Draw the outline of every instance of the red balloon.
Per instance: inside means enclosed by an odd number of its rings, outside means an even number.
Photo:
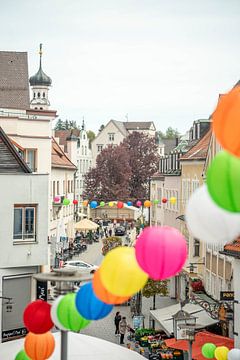
[[[37,300],[33,302],[29,304],[28,304],[24,311],[23,317],[24,323],[28,330],[33,333],[36,334],[42,334],[48,332],[54,325],[51,318],[50,312],[51,308],[50,304],[42,300]]]
[[[118,201],[117,204],[117,208],[119,208],[119,209],[124,207],[124,203],[120,201]]]
[[[76,200],[73,200],[73,203],[74,205],[78,204],[78,200],[74,199]]]
[[[167,203],[168,199],[167,201],[167,198],[162,198],[162,203]]]

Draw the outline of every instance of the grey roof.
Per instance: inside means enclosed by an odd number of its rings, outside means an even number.
[[[155,130],[155,126],[153,122],[151,121],[147,122],[125,122],[123,123],[126,129],[129,130],[149,130],[152,124],[154,126],[154,130]]]
[[[27,54],[26,52],[22,52],[0,51],[0,107],[6,108],[29,109],[29,96],[28,73],[28,65]]]
[[[51,78],[43,72],[41,65],[41,57],[40,60],[40,64],[38,72],[34,75],[30,77],[29,82],[31,86],[50,86],[52,82]]]
[[[178,144],[178,138],[168,139],[163,138],[162,140],[161,138],[161,141],[164,145],[164,154],[166,155],[170,154],[170,153]]]
[[[115,124],[116,128],[117,126],[118,128],[125,137],[126,135],[127,137],[128,133],[125,127],[123,122],[114,120],[109,120],[111,121]]]

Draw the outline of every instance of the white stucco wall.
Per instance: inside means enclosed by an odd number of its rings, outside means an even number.
[[[0,243],[1,248],[0,259],[1,268],[5,268],[23,266],[39,266],[47,263],[48,241],[48,175],[32,174],[0,174],[0,187],[4,193],[4,200],[0,209],[0,226],[1,230]],[[14,204],[37,204],[36,232],[37,236],[36,242],[30,243],[27,244],[26,240],[14,244],[13,237],[14,211]]]

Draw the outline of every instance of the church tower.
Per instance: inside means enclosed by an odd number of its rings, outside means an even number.
[[[34,75],[30,77],[29,82],[32,89],[32,98],[30,102],[30,106],[32,109],[43,110],[48,110],[50,103],[48,99],[48,92],[52,82],[51,78],[44,73],[42,69],[42,44],[40,44],[40,48],[39,52],[40,58],[40,63],[38,72]]]

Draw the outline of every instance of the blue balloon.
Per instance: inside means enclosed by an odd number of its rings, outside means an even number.
[[[127,204],[128,206],[132,206],[133,203],[130,201],[128,201]]]
[[[92,209],[95,209],[98,205],[97,201],[91,201],[90,206]]]
[[[81,316],[88,320],[96,320],[101,319],[105,317],[112,311],[114,305],[110,305],[105,303],[98,299],[94,293],[93,287],[92,286],[92,282],[89,282],[81,287],[77,293],[76,296],[76,305],[77,309]]]

